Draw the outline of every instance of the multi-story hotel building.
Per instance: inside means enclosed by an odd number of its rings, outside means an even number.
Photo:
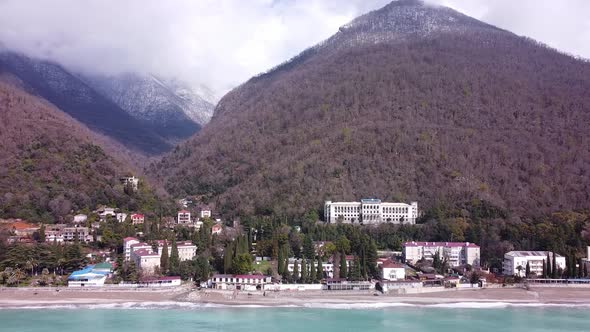
[[[428,260],[432,261],[436,255],[442,260],[446,260],[450,267],[454,267],[468,264],[477,267],[480,265],[480,247],[475,244],[467,242],[412,242],[404,242],[402,248],[404,258],[406,262],[413,264],[422,259]]]
[[[402,203],[392,203],[382,202],[378,199],[363,199],[359,202],[338,202],[326,201],[324,209],[325,219],[326,223],[335,223],[339,222],[353,224],[355,223],[364,224],[393,223],[398,224],[415,224],[418,214],[418,202],[411,202],[410,204]]]
[[[554,253],[545,251],[512,251],[505,254],[503,264],[503,275],[526,277],[526,268],[528,262],[531,273],[540,276],[543,274],[543,261],[547,264],[553,264]],[[565,257],[555,253],[556,267],[559,269],[565,270],[566,266],[566,262]],[[550,263],[547,263],[547,258],[549,254]]]

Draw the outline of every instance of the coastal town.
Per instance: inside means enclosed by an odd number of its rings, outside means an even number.
[[[0,275],[0,287],[24,287],[86,289],[189,289],[197,293],[217,292],[237,297],[241,293],[251,296],[259,295],[325,292],[329,296],[348,294],[400,295],[507,287],[524,287],[550,285],[588,285],[590,245],[585,258],[576,259],[551,251],[512,250],[504,253],[500,267],[492,267],[482,260],[482,250],[478,244],[466,241],[427,241],[419,238],[407,239],[399,243],[399,250],[377,247],[376,242],[366,231],[387,227],[398,231],[404,227],[421,227],[418,203],[391,203],[372,198],[351,202],[325,202],[323,220],[313,213],[300,225],[259,221],[224,220],[209,205],[193,203],[191,199],[178,199],[176,215],[152,223],[141,211],[124,211],[115,207],[101,206],[91,212],[73,214],[69,222],[60,224],[34,224],[21,220],[0,220],[0,228],[5,247]],[[137,191],[137,178],[122,179]],[[41,249],[46,252],[44,257],[37,253]],[[336,232],[329,237],[326,232]]]

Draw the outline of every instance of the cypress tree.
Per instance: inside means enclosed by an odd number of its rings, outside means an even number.
[[[306,260],[304,259],[302,259],[301,268],[301,277],[300,279],[301,283],[307,283],[308,281],[307,271]]]
[[[547,257],[546,270],[547,278],[551,278],[552,276],[552,268],[551,259],[548,251],[547,253]]]
[[[339,277],[342,278],[347,278],[348,276],[346,258],[346,256],[343,250],[340,255],[340,273]]]
[[[579,278],[583,278],[583,262],[581,258],[580,257],[579,262],[577,277]]]
[[[288,258],[286,262],[285,261],[284,269],[282,275],[282,281],[285,282],[291,282],[291,276],[288,267]]]
[[[318,258],[317,271],[317,280],[320,281],[324,278],[323,268],[321,258]]]
[[[233,260],[233,247],[231,243],[226,246],[224,253],[224,273],[227,274],[231,273],[231,271]]]
[[[44,224],[41,224],[39,231],[39,242],[44,243],[46,241],[45,226]]]
[[[168,248],[167,244],[164,244],[160,259],[160,265],[161,273],[165,275],[168,272],[169,268],[169,257]]]
[[[170,260],[170,270],[169,272],[173,275],[178,275],[180,271],[180,263],[179,254],[177,246],[176,239],[173,239],[172,244],[171,252],[169,262]]]
[[[531,272],[530,267],[530,265],[528,261],[527,262],[525,272],[525,277],[527,277],[528,278]]]
[[[349,271],[349,275],[348,279],[351,281],[359,281],[361,278],[360,262],[358,257],[355,257],[354,261]]]
[[[299,272],[299,264],[297,260],[295,260],[293,270],[292,279],[297,282],[297,280],[298,282],[300,277]]]
[[[315,250],[311,237],[308,235],[306,235],[303,242],[303,254],[305,258],[310,259],[315,259]]]
[[[556,256],[555,252],[552,252],[552,268],[551,270],[552,274],[552,278],[555,279],[558,277],[558,274],[556,260]]]
[[[284,269],[284,262],[283,251],[281,247],[278,251],[277,266],[277,271],[279,275],[283,275]]]
[[[314,259],[312,259],[309,261],[310,269],[310,283],[316,283],[317,281],[317,277],[315,264]]]
[[[547,278],[547,268],[545,260],[543,260],[542,263],[542,278]]]

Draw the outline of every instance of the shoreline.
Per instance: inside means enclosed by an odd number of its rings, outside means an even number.
[[[192,290],[185,287],[172,289],[113,289],[105,290],[83,289],[58,289],[36,288],[19,289],[4,288],[0,290],[0,309],[88,308],[92,309],[177,308],[221,308],[225,307],[296,308],[340,309],[380,309],[389,307],[488,308],[518,307],[569,306],[590,307],[590,288],[539,287],[527,290],[522,288],[492,288],[468,290],[444,290],[429,293],[394,295],[389,294],[376,296],[369,292],[357,293],[319,292],[277,293],[267,292],[265,297],[263,293],[247,292],[236,293],[229,291],[203,290]]]

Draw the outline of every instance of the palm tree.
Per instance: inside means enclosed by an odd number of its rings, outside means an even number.
[[[520,277],[522,273],[522,271],[524,268],[520,265],[516,268],[518,271],[518,276]]]

